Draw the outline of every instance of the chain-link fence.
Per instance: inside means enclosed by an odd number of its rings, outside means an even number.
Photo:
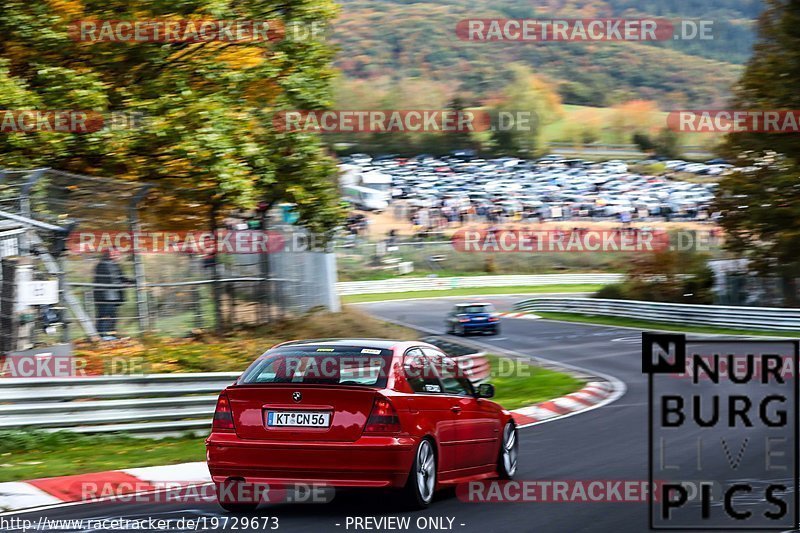
[[[169,224],[184,224],[178,234],[186,236],[186,228],[209,231],[197,225],[202,217],[174,222],[147,211],[154,191],[149,185],[79,175],[47,169],[0,172],[0,250],[8,255],[33,255],[40,259],[41,276],[59,277],[62,300],[58,307],[60,321],[68,327],[68,333],[62,337],[138,335],[146,333],[185,335],[193,330],[270,322],[317,307],[339,308],[335,293],[335,256],[323,252],[274,249],[259,253],[220,253],[183,246],[154,250],[137,246],[141,236],[175,231]],[[83,241],[103,242],[103,238],[123,234],[135,245],[119,248],[119,240],[86,248]],[[234,231],[247,222],[245,213],[224,221],[220,231]],[[285,225],[270,233],[288,236],[303,230]],[[258,221],[260,229],[270,217],[260,214],[248,222]]]
[[[356,281],[387,278],[401,274],[451,276],[490,274],[540,274],[568,272],[622,271],[625,265],[624,253],[572,253],[568,252],[547,254],[478,252],[458,252],[450,241],[401,241],[391,244],[361,240],[356,242],[340,243],[335,247],[340,271],[340,281]]]
[[[137,286],[133,279],[134,266],[131,260],[121,261],[122,272],[131,282],[119,285],[97,283],[97,269],[101,258],[94,256],[70,256],[64,260],[66,276],[85,310],[97,324],[101,318],[105,290],[120,291],[124,294],[117,310],[117,322],[112,329],[126,335],[138,334],[143,331],[172,335],[181,335],[197,329],[215,328],[218,320],[226,326],[262,324],[305,312],[315,307],[335,308],[335,288],[329,286],[328,278],[336,267],[331,255],[318,252],[286,252],[268,254],[236,254],[220,256],[215,262],[196,254],[143,254],[140,259],[145,282]],[[140,300],[146,301],[146,315],[141,315]],[[216,285],[220,304],[218,309],[214,304]],[[213,278],[216,267],[218,279]]]
[[[538,274],[561,273],[621,272],[626,270],[634,253],[609,250],[541,252],[520,253],[488,251],[462,251],[443,235],[430,240],[411,237],[404,241],[398,237],[385,239],[377,242],[351,235],[337,241],[336,250],[341,281],[361,281],[410,274],[417,276],[423,275],[454,276],[492,274]],[[722,247],[722,238],[717,231],[701,229],[697,230],[682,230],[669,235],[670,243],[674,243],[673,249],[695,249],[716,259],[726,255]],[[631,230],[620,228],[612,231],[626,232]],[[572,230],[565,230],[563,234],[567,234]],[[516,229],[526,229],[521,225]]]

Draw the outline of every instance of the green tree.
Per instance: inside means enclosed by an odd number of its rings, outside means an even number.
[[[474,141],[471,136],[470,132],[446,132],[447,144],[451,149],[471,149],[474,145]],[[447,107],[448,110],[458,113],[462,113],[467,109],[463,98],[457,96],[452,99]]]
[[[653,142],[653,149],[656,154],[657,155],[670,158],[675,158],[680,157],[681,153],[679,145],[679,138],[677,133],[668,128],[664,128],[657,135]]]
[[[289,109],[319,109],[330,105],[329,84],[333,51],[320,33],[306,30],[324,27],[336,14],[331,0],[294,0],[280,4],[255,0],[196,0],[178,3],[164,0],[64,0],[48,2],[0,0],[0,103],[0,109],[91,110],[105,115],[114,112],[140,112],[145,118],[141,126],[125,130],[104,129],[90,134],[48,133],[0,135],[0,166],[29,168],[44,165],[68,171],[155,183],[154,197],[143,218],[157,227],[216,227],[220,216],[229,209],[254,207],[257,203],[296,203],[301,223],[320,233],[336,225],[341,217],[336,191],[336,169],[314,134],[283,131],[273,125],[276,112]],[[287,27],[285,38],[268,42],[76,42],[68,34],[70,21],[93,20],[277,20]]]
[[[501,102],[492,109],[493,116],[498,118],[497,123],[494,124],[491,136],[494,149],[502,154],[510,155],[531,156],[539,151],[539,139],[542,126],[562,115],[560,98],[550,85],[542,79],[534,75],[527,67],[518,64],[511,67],[512,80],[502,92]],[[499,120],[500,116],[513,117],[514,123],[504,124]],[[525,124],[519,124],[519,117],[530,118]]]
[[[785,305],[795,307],[799,305],[797,279],[800,275],[800,257],[797,252],[800,248],[800,174],[794,162],[773,152],[758,156],[748,153],[741,156],[742,169],[721,179],[714,207],[725,214],[720,223],[726,232],[726,248],[738,255],[750,259],[750,269],[765,276],[777,276],[782,280]]]
[[[246,20],[278,20],[290,28],[305,29],[326,24],[336,12],[329,0],[294,0],[284,5],[253,0],[199,0],[177,4],[159,0],[144,0],[135,4],[121,0],[64,0],[57,2],[29,2],[25,0],[0,0],[0,84],[0,109],[91,110],[106,114],[117,111],[141,113],[145,119],[139,127],[121,131],[104,130],[90,134],[46,133],[0,135],[0,166],[29,167],[44,165],[71,171],[156,183],[157,199],[147,216],[174,224],[205,224],[210,216],[228,208],[250,208],[260,201],[317,202],[317,209],[299,209],[302,223],[315,227],[328,227],[338,219],[329,201],[335,188],[334,170],[316,136],[294,132],[280,132],[272,125],[275,112],[286,109],[318,109],[330,105],[329,84],[332,51],[320,35],[288,30],[283,40],[268,42],[129,43],[109,42],[77,42],[68,37],[68,24],[77,19],[120,20],[189,19]]]
[[[765,0],[766,8],[758,19],[758,39],[754,47],[752,56],[734,90],[733,107],[737,109],[758,110],[774,110],[778,109],[795,110],[800,109],[800,92],[797,88],[800,81],[800,2],[781,0]],[[726,140],[725,151],[733,157],[742,152],[750,150],[760,152],[771,150],[783,154],[796,161],[800,161],[800,133],[769,134],[740,132],[729,135]]]
[[[639,132],[635,132],[632,138],[633,142],[644,152],[648,153],[655,149],[655,145],[650,136],[645,133]]]
[[[740,132],[731,134],[726,139],[724,150],[729,156],[738,156],[742,169],[721,179],[714,207],[724,213],[722,224],[728,235],[726,247],[742,257],[750,258],[751,269],[765,276],[777,276],[783,281],[784,305],[799,306],[797,280],[800,275],[800,260],[796,251],[800,248],[800,176],[800,133],[774,134]],[[767,0],[765,9],[758,21],[758,38],[753,55],[735,89],[734,108],[753,110],[798,109],[800,105],[800,35],[800,4],[791,1]]]
[[[709,304],[713,303],[713,273],[707,265],[708,256],[702,254],[686,251],[664,250],[631,258],[627,268],[625,279],[622,283],[609,285],[599,290],[593,297],[612,299],[626,299],[663,302]]]

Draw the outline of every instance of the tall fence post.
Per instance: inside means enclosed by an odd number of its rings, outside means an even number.
[[[337,291],[337,269],[336,254],[332,252],[320,252],[319,255],[321,259],[322,267],[322,276],[319,277],[324,280],[322,287],[324,294],[325,306],[332,312],[337,313],[341,311],[341,305],[339,295]]]
[[[136,301],[137,305],[138,324],[140,335],[144,335],[150,328],[149,320],[148,295],[144,286],[146,280],[143,261],[140,252],[140,238],[141,226],[138,211],[138,204],[142,200],[149,190],[150,186],[144,186],[137,193],[131,201],[129,208],[129,223],[133,238],[132,256],[133,260]]]
[[[2,259],[2,278],[0,282],[0,352],[6,354],[14,351],[27,349],[31,346],[34,324],[33,319],[23,322],[22,317],[25,311],[31,310],[20,305],[19,286],[20,281],[31,281],[33,277],[33,268],[29,259],[20,257]]]
[[[18,323],[15,310],[16,306],[16,261],[9,258],[2,258],[0,261],[0,271],[2,276],[0,279],[0,354],[4,355],[12,351],[16,348],[16,343]]]

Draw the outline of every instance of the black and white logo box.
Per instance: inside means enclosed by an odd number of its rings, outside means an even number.
[[[642,333],[643,372],[648,375],[649,413],[649,505],[650,527],[657,530],[787,530],[800,527],[798,496],[798,407],[799,391],[797,379],[799,340],[688,339],[683,335]]]

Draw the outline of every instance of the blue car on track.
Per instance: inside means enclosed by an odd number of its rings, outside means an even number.
[[[446,329],[447,333],[459,335],[463,336],[473,332],[495,334],[500,333],[500,319],[492,304],[488,303],[476,302],[478,303],[462,303],[455,305],[446,318]]]

